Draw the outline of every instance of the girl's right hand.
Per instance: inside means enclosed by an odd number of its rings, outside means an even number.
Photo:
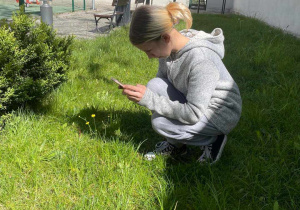
[[[123,90],[122,94],[127,96],[128,99],[134,102],[138,103],[143,97],[146,90],[146,86],[138,84],[136,86],[130,85],[123,85]]]

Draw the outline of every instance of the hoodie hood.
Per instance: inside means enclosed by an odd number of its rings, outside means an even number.
[[[225,51],[223,41],[224,43],[224,38],[222,29],[220,28],[215,28],[210,34],[203,31],[198,31],[193,29],[185,30],[180,31],[181,34],[189,38],[190,40],[180,51],[176,53],[178,55],[175,57],[179,57],[184,53],[194,48],[204,47],[210,49],[216,53],[217,53],[220,58],[223,59]]]

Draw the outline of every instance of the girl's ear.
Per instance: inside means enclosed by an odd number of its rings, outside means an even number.
[[[170,42],[170,35],[167,33],[163,34],[161,36],[162,39],[166,44]]]

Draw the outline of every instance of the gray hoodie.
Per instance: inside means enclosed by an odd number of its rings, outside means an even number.
[[[171,54],[168,58],[159,59],[159,69],[156,77],[167,78],[173,84],[176,89],[183,93],[187,100],[187,102],[183,104],[176,101],[172,101],[162,96],[158,95],[147,88],[143,97],[139,104],[146,107],[151,110],[171,119],[175,119],[185,124],[193,124],[198,123],[202,115],[205,115],[211,123],[215,125],[218,130],[227,135],[237,124],[241,115],[242,103],[238,87],[221,60],[224,56],[224,47],[223,43],[224,39],[223,33],[221,29],[217,28],[210,34],[201,31],[191,30],[185,30],[180,32],[185,36],[190,38],[189,42],[179,51]]]

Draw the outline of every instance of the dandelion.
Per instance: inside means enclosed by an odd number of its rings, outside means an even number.
[[[90,132],[92,135],[97,137],[97,130],[96,126],[95,117],[96,115],[95,114],[91,114],[91,118],[92,117],[94,121],[94,125],[95,129],[93,132],[93,129],[91,127],[90,122],[86,120],[86,118],[78,116],[81,117],[79,118],[85,121],[85,123],[88,127],[90,131]]]

